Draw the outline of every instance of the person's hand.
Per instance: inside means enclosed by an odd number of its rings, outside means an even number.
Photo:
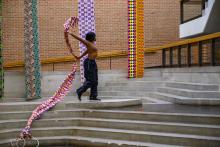
[[[71,54],[74,55],[73,50],[71,47],[69,49]]]
[[[76,28],[74,29],[72,28],[68,30],[68,33],[71,35],[77,35],[78,34],[78,30]]]
[[[72,54],[75,58],[78,62],[80,59],[80,57],[79,57],[72,53]]]
[[[67,33],[72,36],[74,34],[72,32],[68,31]]]

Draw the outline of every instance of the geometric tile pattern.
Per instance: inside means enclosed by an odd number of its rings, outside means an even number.
[[[143,28],[144,20],[144,6],[143,8],[144,3],[143,0],[128,0],[128,78],[129,78],[143,77],[144,65],[144,32]]]
[[[25,58],[25,75],[26,95],[26,99],[30,100],[31,99],[40,98],[41,96],[41,89],[40,70],[39,51],[39,44],[38,27],[37,8],[37,1],[35,0],[24,0],[24,38]]]
[[[85,39],[85,34],[91,31],[95,33],[95,19],[94,0],[78,0],[78,8],[79,26],[79,31],[80,37]],[[80,61],[80,66],[81,82],[84,82],[84,70],[83,63],[87,56],[84,56]],[[80,55],[84,53],[86,50],[86,46],[81,43],[79,44],[80,50]]]
[[[3,98],[4,94],[4,78],[3,63],[3,54],[2,43],[2,39],[1,41],[2,37],[2,22],[0,22],[0,98]],[[2,11],[2,1],[0,1],[0,8]],[[2,21],[2,17],[1,20],[0,21]]]
[[[136,0],[128,0],[128,78],[135,78],[136,76]]]
[[[136,0],[136,77],[139,78],[143,77],[144,73],[144,0]]]
[[[4,94],[4,78],[3,63],[3,56],[2,43],[2,39],[1,41],[2,37],[2,29],[1,31],[2,27],[2,21],[0,24],[1,25],[0,28],[0,98],[2,98]],[[0,8],[2,8],[2,1],[0,1]]]

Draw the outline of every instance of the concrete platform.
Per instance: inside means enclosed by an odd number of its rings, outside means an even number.
[[[64,100],[57,104],[54,109],[64,109],[85,108],[97,108],[95,109],[104,108],[118,108],[122,107],[135,106],[142,105],[142,103],[141,99],[103,99],[100,101],[94,101],[88,100],[85,98],[82,99],[82,101],[78,101],[76,97],[65,97]],[[46,99],[40,99],[30,102],[9,102],[3,103],[5,102],[0,103],[0,111],[31,111]]]
[[[65,102],[67,109],[68,107],[77,108],[115,108],[124,107],[133,106],[142,105],[142,101],[139,99],[104,99],[100,101],[98,101],[84,100],[80,102]]]

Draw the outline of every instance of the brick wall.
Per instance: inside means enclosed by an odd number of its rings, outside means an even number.
[[[2,24],[2,30],[3,36],[2,40],[3,46],[3,52],[4,62],[15,61],[22,60],[24,57],[24,32],[23,26],[24,28],[23,21],[23,6],[24,4],[22,0],[3,0],[2,3],[2,17],[3,15]]]
[[[77,0],[39,0],[38,7],[39,24],[40,46],[40,56],[42,60],[50,57],[61,57],[67,55],[69,55],[63,37],[63,24],[66,19],[72,15],[77,16]],[[100,51],[119,50],[127,50],[127,0],[95,0],[95,7],[97,38],[97,46]],[[145,47],[159,46],[160,45],[178,40],[179,14],[179,1],[173,0],[145,0]],[[3,54],[5,63],[23,60],[24,56],[23,19],[23,0],[3,0],[3,42],[4,50]],[[102,60],[98,60],[99,69],[127,69],[127,57],[122,58],[115,58]],[[161,61],[161,53],[153,54],[146,55],[145,62],[145,66],[160,65]],[[67,70],[71,67],[71,63],[61,63],[53,65],[52,64],[43,66],[41,70]],[[78,55],[78,41],[71,39],[72,46],[76,49],[75,51]]]

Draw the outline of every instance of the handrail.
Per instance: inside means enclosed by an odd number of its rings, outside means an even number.
[[[220,37],[220,32],[216,32],[218,33],[215,33],[199,37],[191,39],[187,39],[164,45],[158,47],[150,48],[145,48],[144,51],[146,53],[154,53],[158,51],[179,46],[191,44],[193,43],[197,43],[202,41],[209,40]],[[102,59],[118,57],[127,56],[127,50],[113,50],[115,51],[102,52],[98,55],[98,59]],[[66,56],[62,57],[59,57],[44,59],[41,60],[41,64],[49,64],[67,62],[73,62],[76,60],[71,56]],[[15,61],[17,62],[12,62],[4,64],[4,68],[8,68],[23,67],[24,65],[24,61]]]
[[[219,65],[219,57],[216,53],[218,52],[218,48],[216,43],[220,37],[220,32],[219,32],[191,39],[188,39],[176,42],[158,47],[156,50],[162,50],[162,67],[171,67],[178,66],[178,67],[185,66],[189,66],[187,67],[194,66],[198,66],[209,65],[214,66]],[[210,47],[208,52],[206,52],[202,49],[204,49],[203,44],[209,44],[209,48]],[[197,54],[198,55],[192,55],[192,46],[197,46],[196,50]],[[176,55],[175,56],[174,51],[176,51]],[[206,58],[210,59],[208,60],[204,59]],[[174,59],[176,62],[178,63],[174,63]],[[181,49],[185,48],[185,50]],[[207,42],[204,41],[209,41]],[[181,54],[186,54],[184,55]],[[168,63],[166,62],[169,61]]]
[[[156,51],[161,50],[168,48],[175,47],[183,45],[186,45],[199,42],[212,39],[215,38],[216,38],[220,37],[220,32],[216,32],[218,33],[215,33],[199,37],[196,38],[188,39],[183,40],[168,44],[153,48],[152,50],[158,50]]]
[[[58,57],[43,59],[41,61],[41,65],[48,64],[58,63],[69,62],[74,62],[76,61],[74,57],[72,56],[66,56],[62,57]],[[127,51],[125,50],[113,50],[115,51],[101,52],[102,53],[98,54],[98,58],[96,59],[102,59],[118,57],[127,56]],[[14,62],[11,62],[4,64],[4,68],[10,68],[23,67],[24,65],[24,61],[18,61]],[[152,53],[156,51],[152,50],[148,50],[144,49],[147,50],[144,52],[149,53],[151,52]]]

